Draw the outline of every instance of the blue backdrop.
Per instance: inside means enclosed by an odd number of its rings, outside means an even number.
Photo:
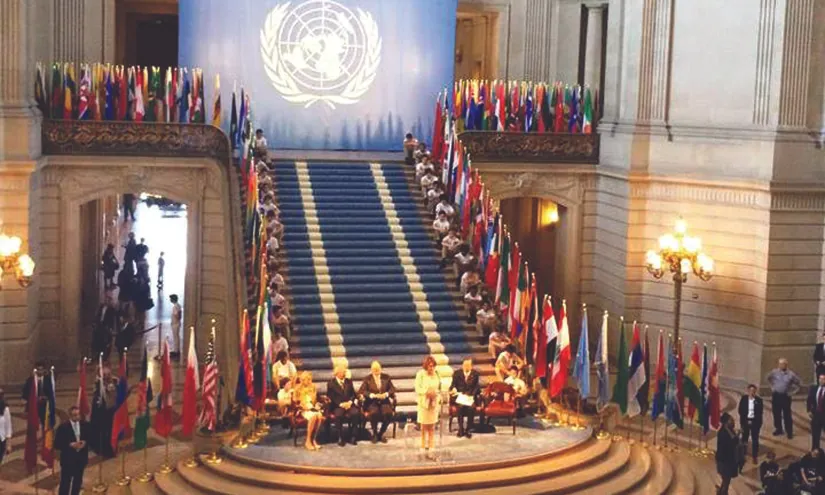
[[[399,150],[405,132],[409,131],[431,143],[434,99],[438,92],[453,81],[455,32],[457,0],[180,0],[180,66],[201,67],[205,74],[207,114],[211,114],[214,74],[220,74],[224,126],[228,128],[233,82],[251,94],[254,123],[265,130],[270,147],[306,149]]]

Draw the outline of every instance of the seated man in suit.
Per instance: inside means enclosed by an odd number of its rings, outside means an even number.
[[[63,423],[56,429],[54,446],[60,453],[60,460],[61,472],[59,488],[59,495],[76,495],[80,493],[82,485],[84,471],[88,462],[88,443],[90,439],[90,425],[81,419],[78,406],[72,406],[69,410],[69,421]]]
[[[471,432],[475,410],[474,407],[478,399],[480,378],[479,373],[473,369],[473,363],[472,358],[468,357],[462,361],[462,368],[453,374],[452,381],[450,388],[451,402],[458,409],[458,437],[462,437],[471,438]],[[472,405],[461,404],[456,401],[459,399],[459,393],[472,399]],[[467,423],[465,427],[464,420],[465,416],[467,419]]]
[[[339,363],[335,365],[333,379],[328,382],[327,389],[327,396],[330,401],[330,411],[332,411],[339,436],[339,445],[344,447],[343,423],[345,416],[348,421],[351,438],[352,445],[357,445],[358,428],[361,423],[361,412],[356,403],[357,398],[351,378],[347,378],[347,365],[343,363]]]
[[[386,443],[385,432],[393,420],[396,390],[389,375],[382,372],[382,367],[378,361],[372,361],[371,366],[371,372],[363,381],[358,393],[363,404],[364,412],[370,419],[372,430],[372,443],[382,442]],[[377,427],[380,418],[382,422],[380,432]]]

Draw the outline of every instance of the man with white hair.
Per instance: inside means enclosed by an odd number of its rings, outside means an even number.
[[[378,361],[372,361],[371,366],[371,372],[363,381],[359,390],[359,395],[364,405],[364,411],[370,421],[372,428],[372,443],[382,442],[386,443],[385,432],[393,420],[395,404],[395,395],[396,391],[389,375],[382,372],[382,367]],[[379,432],[378,428],[378,422],[380,418],[382,424]]]
[[[798,391],[801,386],[801,381],[797,374],[788,369],[788,361],[784,358],[779,358],[778,363],[778,367],[771,371],[767,377],[767,381],[770,385],[772,393],[772,411],[775,429],[772,435],[777,436],[785,433],[789,439],[793,438],[793,419],[791,415],[791,397]],[[783,433],[783,422],[785,429]]]
[[[347,377],[347,365],[345,361],[340,361],[334,365],[334,377],[328,382],[327,389],[327,395],[330,401],[330,409],[333,414],[339,437],[338,445],[344,447],[345,443],[343,432],[343,424],[345,417],[349,426],[349,430],[352,444],[357,445],[358,430],[361,424],[361,411],[357,404],[357,396],[351,379]]]

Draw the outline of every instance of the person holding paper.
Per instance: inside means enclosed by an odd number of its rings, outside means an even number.
[[[480,388],[480,376],[478,372],[473,369],[473,362],[471,357],[466,357],[462,363],[462,368],[453,374],[452,381],[450,388],[451,402],[457,409],[458,427],[458,438],[462,437],[471,438],[471,432],[475,410],[475,405],[477,401]],[[464,417],[467,419],[465,427]]]
[[[382,367],[378,361],[372,361],[371,366],[371,372],[363,381],[358,393],[364,405],[364,413],[369,418],[372,429],[372,443],[382,442],[387,444],[387,440],[384,436],[388,427],[392,423],[395,409],[395,388],[389,375],[382,372]],[[379,432],[378,426],[379,418],[382,424]]]

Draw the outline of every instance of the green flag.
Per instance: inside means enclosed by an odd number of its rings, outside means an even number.
[[[141,377],[138,386],[138,400],[135,425],[134,430],[134,449],[141,449],[147,447],[147,433],[150,426],[150,404],[152,400],[152,392],[151,381],[148,375],[148,356],[146,348],[144,348],[143,358],[141,368]]]
[[[496,294],[496,300],[497,305],[502,300],[504,305],[509,305],[510,296],[509,289],[509,283],[508,276],[510,268],[510,240],[508,235],[504,234],[503,235],[501,257],[500,256],[501,263],[500,264],[498,282]]]
[[[627,413],[628,403],[628,398],[627,393],[629,377],[629,368],[627,344],[623,324],[620,327],[620,340],[618,354],[617,358],[618,362],[618,371],[616,381],[614,385],[612,401],[618,405],[623,416]]]

